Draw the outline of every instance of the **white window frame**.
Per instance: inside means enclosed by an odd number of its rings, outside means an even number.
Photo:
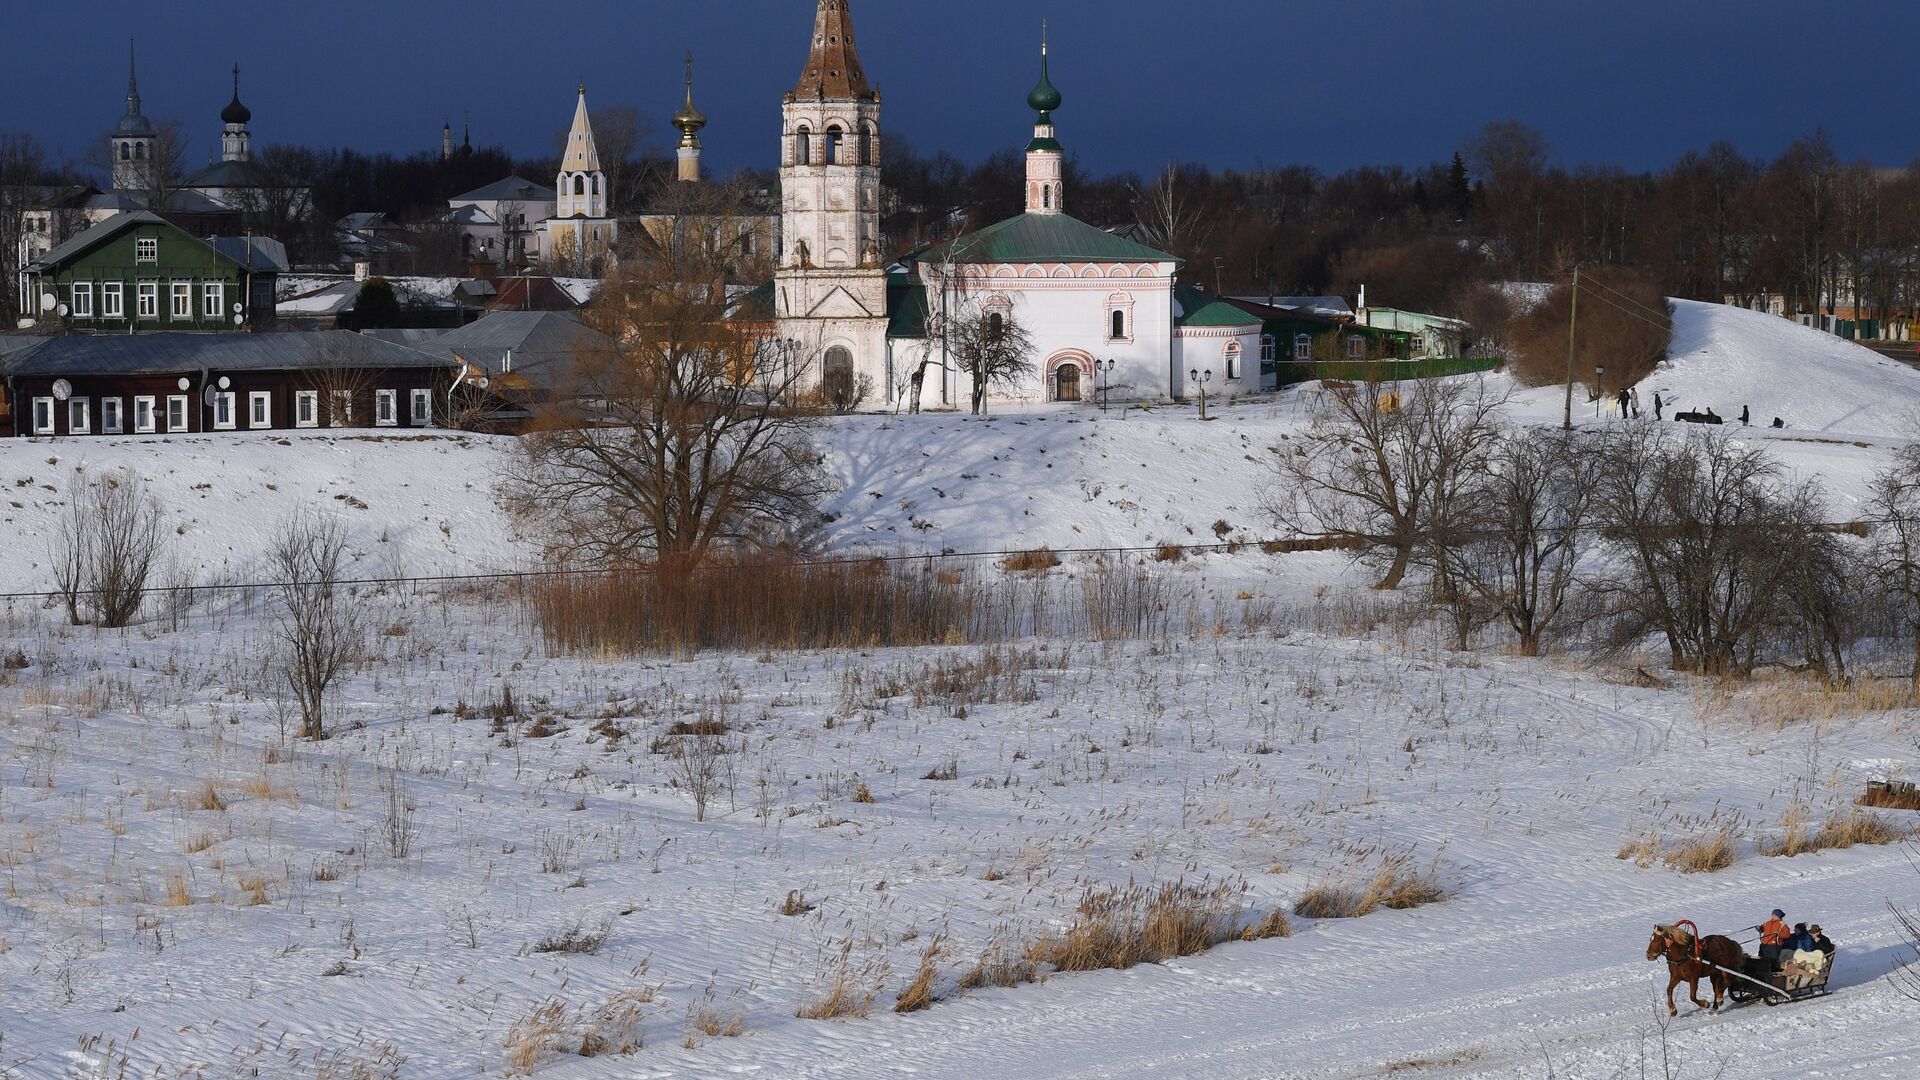
[[[91,403],[88,397],[72,397],[67,402],[69,434],[90,434],[92,430],[91,419]]]
[[[137,286],[137,318],[144,320],[155,320],[159,319],[158,308],[158,282],[139,282]]]
[[[1346,346],[1347,359],[1352,360],[1362,360],[1366,358],[1367,350],[1367,342],[1364,335],[1354,334],[1348,338]]]
[[[1276,362],[1278,344],[1276,336],[1269,334],[1263,334],[1261,338],[1261,359],[1263,364]]]
[[[156,237],[142,237],[136,239],[136,263],[145,264],[157,263],[158,259],[157,249],[158,243]]]
[[[237,394],[232,391],[218,391],[214,394],[213,413],[213,429],[218,430],[234,430],[238,427],[237,404]]]
[[[148,395],[134,397],[134,425],[136,433],[154,433],[157,429],[156,397]]]
[[[272,395],[270,391],[251,391],[249,395],[249,411],[248,420],[250,429],[264,429],[272,427]]]
[[[318,391],[310,390],[295,391],[295,428],[314,428],[318,426]]]
[[[424,388],[413,388],[410,393],[410,422],[412,426],[420,427],[429,426],[432,422],[432,391]]]
[[[35,435],[52,435],[56,433],[56,400],[51,397],[35,397],[32,402],[33,414],[33,430]]]
[[[171,282],[169,292],[169,316],[171,321],[190,321],[194,318],[193,311],[193,291],[191,282]]]
[[[92,319],[94,315],[94,287],[92,282],[74,282],[71,286],[71,309],[73,317],[77,319]]]
[[[1243,351],[1237,342],[1228,344],[1224,351],[1225,381],[1238,381],[1241,377],[1241,369],[1243,358]]]
[[[384,427],[392,427],[398,425],[398,403],[397,390],[389,389],[375,389],[374,418],[375,426]]]
[[[1312,359],[1312,336],[1301,332],[1294,337],[1292,357],[1295,362],[1306,362]]]
[[[123,434],[124,428],[123,399],[118,396],[100,398],[101,433],[106,434]]]
[[[189,433],[191,428],[191,418],[189,412],[189,399],[187,395],[169,395],[166,400],[167,432],[172,433]]]
[[[202,283],[203,317],[212,320],[222,320],[225,315],[225,282],[212,281]]]
[[[103,282],[100,290],[101,296],[100,317],[105,318],[119,319],[125,317],[124,290],[124,282]]]
[[[338,428],[351,426],[353,419],[353,393],[349,390],[333,390],[331,394],[328,422],[328,428]]]

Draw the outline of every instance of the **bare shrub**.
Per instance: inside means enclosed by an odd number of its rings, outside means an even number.
[[[348,546],[344,527],[338,520],[302,511],[285,523],[272,541],[267,558],[274,581],[275,610],[273,625],[279,651],[276,661],[282,678],[295,698],[301,718],[303,737],[319,741],[327,737],[328,694],[339,675],[361,652],[364,635],[360,610],[341,584]]]
[[[724,789],[733,787],[735,746],[727,739],[702,729],[700,733],[676,739],[671,758],[671,774],[676,785],[689,794],[694,801],[696,822],[705,822],[712,797]]]
[[[1146,572],[1126,565],[1120,561],[1101,558],[1080,579],[1080,611],[1089,635],[1103,641],[1154,637],[1165,629],[1168,612],[1175,599],[1176,590],[1164,575]]]
[[[109,471],[90,484],[77,469],[69,481],[69,511],[57,529],[50,553],[58,591],[71,622],[81,625],[89,616],[105,628],[125,627],[138,614],[163,550],[160,506],[132,472]]]
[[[1671,336],[1671,314],[1659,285],[1635,271],[1615,267],[1582,268],[1572,377],[1577,380],[1590,379],[1598,364],[1607,368],[1607,386],[1591,388],[1589,398],[1640,383],[1666,356]],[[1545,300],[1512,325],[1510,367],[1522,383],[1531,386],[1557,385],[1569,378],[1569,325],[1572,318],[1573,296],[1571,284],[1556,288]]]
[[[1405,855],[1392,855],[1383,859],[1380,867],[1365,881],[1357,885],[1324,881],[1312,887],[1297,900],[1293,910],[1298,917],[1319,919],[1362,917],[1379,909],[1404,910],[1444,900],[1448,894],[1438,875],[1437,866],[1417,867]]]
[[[381,825],[380,836],[388,856],[397,861],[409,859],[413,853],[417,834],[415,817],[416,805],[397,772],[389,772],[386,778],[386,812]]]
[[[611,933],[612,920],[603,920],[596,928],[588,928],[582,923],[577,922],[568,928],[538,940],[530,950],[535,953],[550,954],[554,953],[584,955],[593,955],[598,953]]]
[[[1869,783],[1865,791],[1857,801],[1859,805],[1889,809],[1908,810],[1920,810],[1920,787],[1913,784],[1902,784],[1889,781]]]

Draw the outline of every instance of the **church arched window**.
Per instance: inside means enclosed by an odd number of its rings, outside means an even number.
[[[832,165],[843,164],[841,159],[844,137],[844,131],[837,124],[829,126],[826,133],[825,164]]]
[[[811,141],[811,130],[805,126],[801,126],[795,133],[795,147],[794,164],[803,166],[812,164]]]
[[[601,177],[596,173],[591,180],[591,191],[593,195],[597,197],[601,194]]]
[[[576,174],[573,181],[573,194],[576,196],[584,196],[586,193],[586,181],[583,175]]]
[[[1124,340],[1127,336],[1126,331],[1127,313],[1123,310],[1114,310],[1111,314],[1109,340]]]
[[[145,143],[137,143],[135,146],[135,158],[139,161],[143,161],[147,160],[147,148]]]
[[[1242,349],[1238,342],[1227,344],[1225,351],[1225,380],[1238,380],[1241,376],[1240,372],[1242,353]]]
[[[877,157],[876,135],[872,123],[862,123],[859,132],[856,164],[867,166],[875,166],[879,164]]]
[[[1052,186],[1042,184],[1042,201],[1043,209],[1052,209]]]
[[[989,342],[997,343],[1002,339],[1005,333],[1005,316],[998,311],[988,313],[986,325],[987,338]]]
[[[123,143],[120,147],[120,158],[123,162],[131,160],[131,149],[129,145]]]

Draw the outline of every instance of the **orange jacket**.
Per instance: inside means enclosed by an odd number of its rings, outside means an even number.
[[[1760,927],[1761,939],[1761,944],[1771,946],[1782,945],[1792,932],[1788,924],[1778,917],[1772,917]]]

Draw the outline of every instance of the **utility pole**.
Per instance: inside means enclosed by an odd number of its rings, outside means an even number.
[[[1573,277],[1569,332],[1568,356],[1566,372],[1565,407],[1563,430],[1571,431],[1572,427],[1573,378],[1574,374],[1578,300],[1579,268],[1576,264]]]

